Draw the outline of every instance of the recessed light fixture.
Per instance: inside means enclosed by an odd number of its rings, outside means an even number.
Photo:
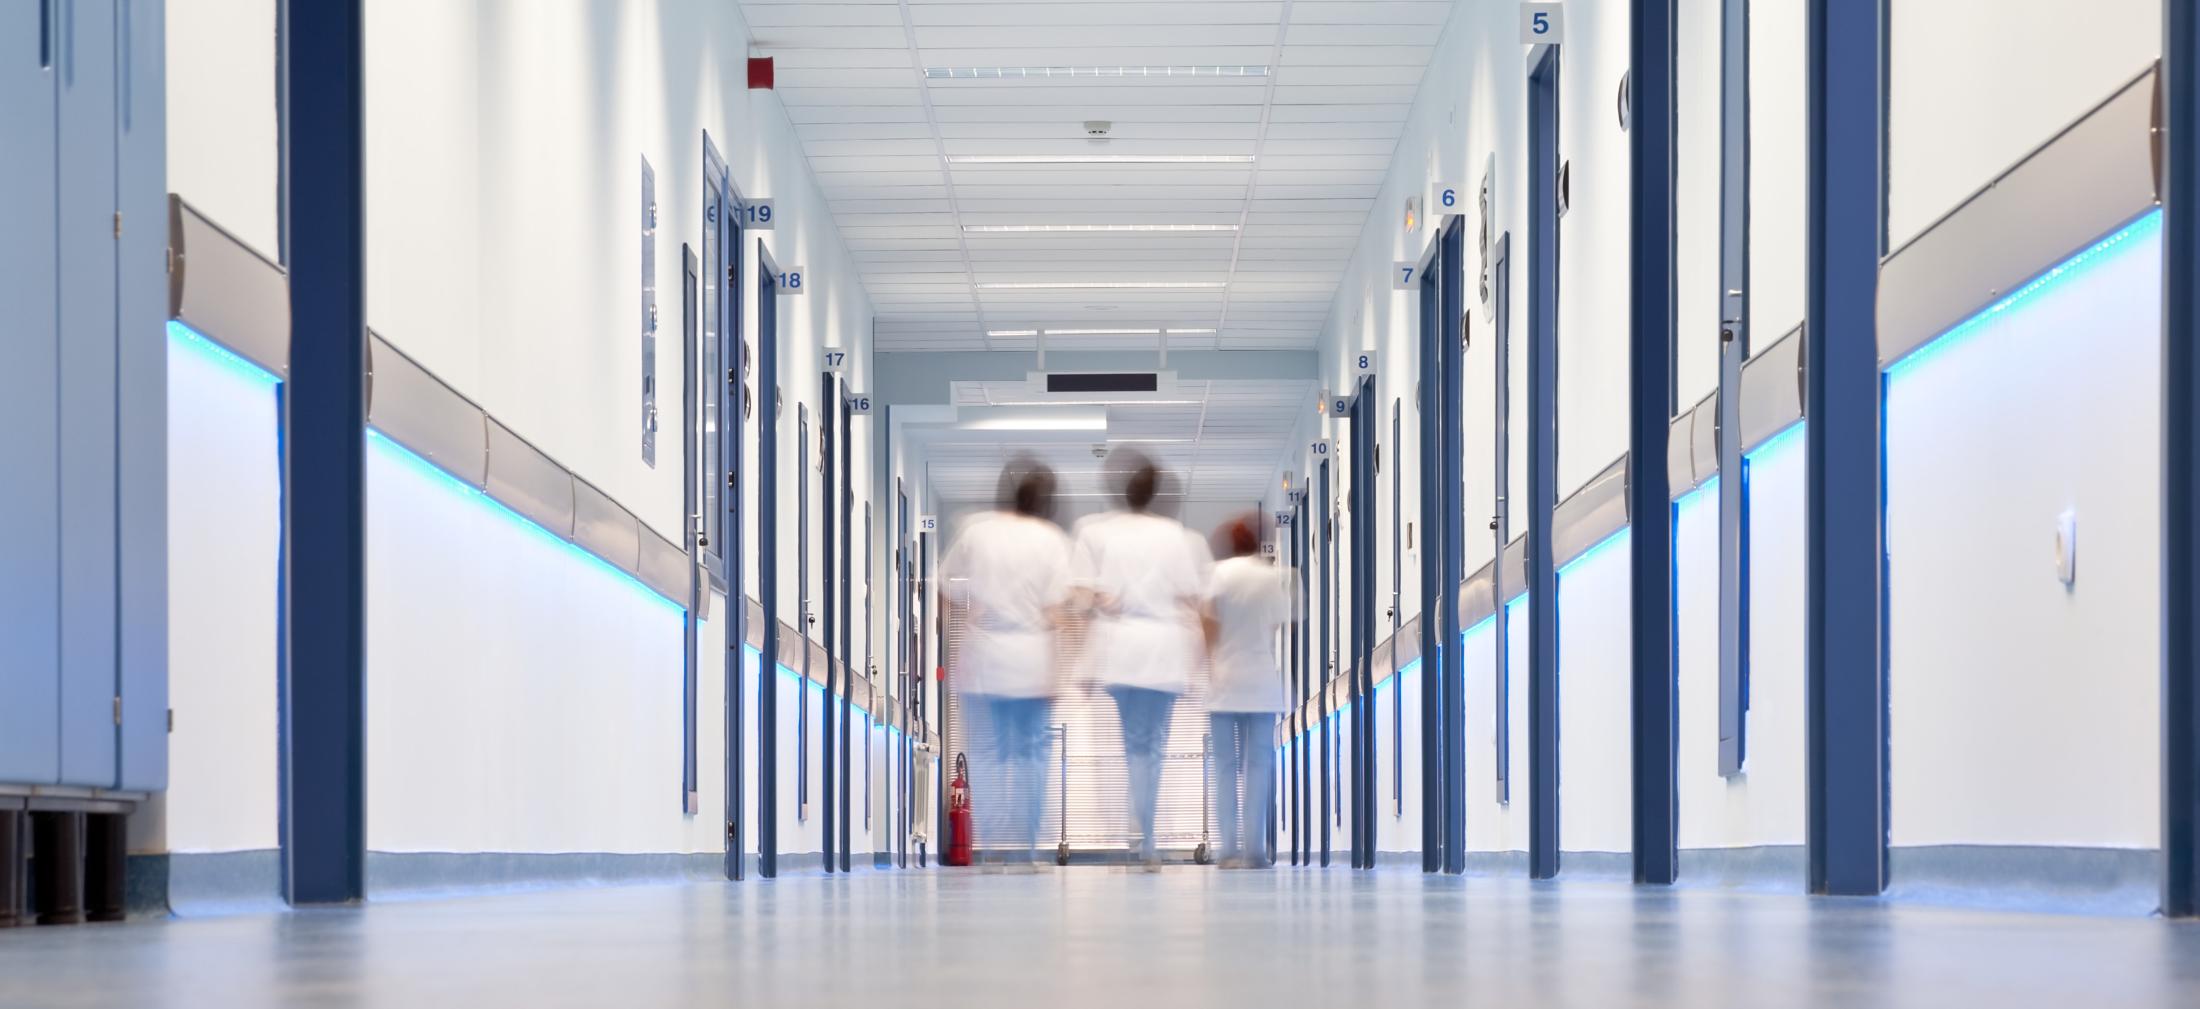
[[[1222,289],[1227,285],[1223,282],[1123,282],[1002,282],[980,283],[975,286],[983,290],[1079,290],[1102,289],[1170,290],[1207,290]]]
[[[1176,77],[1209,78],[1265,78],[1270,72],[1266,65],[1171,65],[1167,66],[1091,66],[935,67],[925,68],[924,75],[927,79],[992,80]]]
[[[1161,330],[1154,328],[1085,328],[1083,329],[1048,329],[1044,332],[1049,336],[1089,336],[1112,335],[1159,335]]]
[[[1182,335],[1215,334],[1218,330],[1211,328],[1173,328],[1166,330],[1166,333],[1172,335]]]
[[[1196,233],[1219,232],[1238,232],[1239,226],[1235,224],[1051,224],[1047,225],[964,225],[962,230],[968,233],[1118,233],[1183,232]]]
[[[989,330],[986,335],[990,338],[1025,337],[1034,337],[1038,335],[1038,330]]]
[[[1200,405],[1203,401],[1179,399],[1099,399],[1085,400],[1035,399],[1031,400],[1000,400],[990,401],[984,405],[997,406],[1182,406]]]
[[[1251,155],[950,155],[945,159],[951,164],[1037,165],[1107,164],[1250,164],[1256,159]]]

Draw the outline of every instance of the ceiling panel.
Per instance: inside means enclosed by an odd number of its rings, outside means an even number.
[[[1374,205],[1434,42],[1452,5],[1438,0],[743,0],[757,52],[777,59],[779,94],[878,312],[881,350],[1037,347],[1038,337],[987,337],[987,331],[1131,328],[1213,330],[1167,336],[1169,347],[1311,347],[1348,258]],[[1161,346],[1159,334],[1079,334],[1047,338],[1052,348],[1129,349]],[[966,226],[1208,226],[1217,230],[969,232]],[[1074,162],[1092,156],[1228,156],[1251,161],[1159,164]],[[980,288],[1000,284],[1202,284],[1200,288]],[[947,157],[1037,155],[1062,163],[976,164]],[[1087,135],[1092,119],[1110,123],[1104,138]],[[925,68],[963,71],[961,77],[928,77]]]

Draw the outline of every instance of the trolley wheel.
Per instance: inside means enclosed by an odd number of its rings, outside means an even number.
[[[1203,842],[1195,848],[1194,855],[1194,862],[1201,865],[1206,865],[1211,864],[1211,856],[1208,844]]]
[[[1070,863],[1070,849],[1066,842],[1058,844],[1056,855],[1056,864],[1059,866],[1068,866]]]

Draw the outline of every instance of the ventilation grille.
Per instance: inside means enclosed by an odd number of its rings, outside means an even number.
[[[1152,393],[1158,391],[1159,386],[1157,373],[1050,373],[1046,375],[1046,391],[1050,393]]]

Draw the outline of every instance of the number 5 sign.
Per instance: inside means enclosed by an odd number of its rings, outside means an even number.
[[[1563,42],[1564,24],[1564,4],[1552,2],[1536,2],[1521,4],[1520,31],[1522,44],[1559,44]]]

